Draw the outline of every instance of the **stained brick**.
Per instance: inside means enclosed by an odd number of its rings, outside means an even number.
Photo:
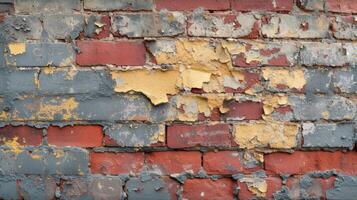
[[[91,172],[94,174],[113,174],[111,175],[121,174],[138,173],[142,170],[144,162],[144,154],[142,153],[91,153],[90,156],[90,160]]]
[[[243,172],[244,168],[243,169],[243,165],[241,162],[241,158],[239,152],[231,151],[222,151],[218,152],[212,152],[204,153],[203,158],[203,167],[205,171],[209,174],[234,174]]]
[[[195,12],[189,21],[188,35],[193,36],[216,37],[241,37],[256,38],[259,36],[259,32],[260,22],[256,19],[254,15],[250,14],[229,15],[225,14],[210,14],[198,12]]]
[[[329,26],[329,21],[327,17],[322,15],[318,16],[306,15],[295,15],[281,14],[279,15],[266,16],[268,22],[262,24],[262,34],[269,38],[324,38],[328,36]]]
[[[355,16],[336,16],[335,22],[333,23],[332,28],[333,34],[335,38],[341,39],[356,40],[357,38],[357,20]]]
[[[104,0],[106,1],[98,0],[84,0],[84,9],[86,9],[94,11],[104,11],[125,10],[131,10],[135,11],[140,10],[151,10],[153,6],[153,0],[123,0],[119,1],[115,0]]]
[[[70,126],[62,127],[63,128],[52,126],[48,128],[47,134],[48,144],[53,145],[61,147],[65,146],[88,147],[95,147],[100,146],[102,145],[103,133],[102,128],[101,126],[78,125],[74,126]]]
[[[342,70],[344,69],[336,71],[333,75],[333,84],[336,89],[341,92],[348,93],[356,93],[357,91],[357,69],[356,67],[352,67],[344,70]]]
[[[50,13],[70,13],[76,10],[80,10],[81,8],[81,4],[80,0],[64,0],[60,1],[54,0],[41,0],[29,2],[26,0],[15,0],[14,3],[16,12],[25,13],[45,13],[43,12]]]
[[[9,142],[15,141],[21,145],[27,146],[28,145],[32,145],[37,146],[41,144],[42,140],[42,129],[39,129],[26,126],[16,126],[18,127],[12,126],[6,126],[2,128],[0,128],[0,144],[5,144]]]
[[[155,0],[156,8],[159,9],[164,9],[182,11],[192,11],[196,9],[201,8],[205,10],[227,10],[230,8],[230,4],[229,0],[202,0],[198,1],[194,0]]]
[[[113,17],[113,31],[118,33],[119,35],[131,37],[150,37],[169,36],[173,36],[178,35],[184,33],[185,29],[185,17],[182,13],[174,12],[165,12],[163,11],[157,14],[151,13],[140,13],[124,14],[118,15]]]
[[[244,102],[230,101],[225,104],[225,107],[229,109],[229,111],[223,115],[225,119],[240,120],[257,120],[262,118],[263,110],[263,104],[259,102],[246,101]]]
[[[124,41],[116,42],[94,41],[78,41],[77,44],[78,48],[80,48],[80,52],[81,53],[77,54],[76,60],[77,64],[85,66],[100,65],[112,64],[119,65],[145,65],[145,48],[143,43],[139,42],[128,42]]]
[[[247,0],[233,0],[232,3],[232,8],[237,11],[279,11],[288,12],[292,10],[293,6],[293,0],[257,0],[253,1]]]
[[[73,40],[76,39],[83,30],[84,24],[84,17],[81,15],[63,15],[55,14],[53,15],[45,15],[43,18],[43,22],[44,30],[48,33],[50,37],[57,39],[69,39],[69,38]]]
[[[213,197],[217,199],[233,199],[233,183],[231,179],[230,179],[225,178],[216,180],[206,179],[190,179],[185,182],[183,188],[183,198],[188,199],[202,199],[206,200],[211,199]]]
[[[357,13],[357,6],[354,0],[342,0],[344,1],[338,0],[326,0],[326,4],[327,10],[333,12],[350,13]]]
[[[147,155],[146,162],[149,168],[159,172],[159,173],[164,175],[169,174],[177,174],[182,173],[186,171],[193,171],[191,172],[196,173],[200,170],[201,166],[201,153],[199,152],[194,152],[174,151],[169,151],[165,152],[156,152],[150,153]]]
[[[227,124],[207,125],[193,125],[175,124],[167,128],[167,145],[172,148],[180,148],[200,146],[215,146],[228,147],[232,145],[231,137],[229,131],[229,127]]]

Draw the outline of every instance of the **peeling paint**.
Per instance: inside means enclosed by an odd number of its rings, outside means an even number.
[[[7,45],[9,46],[8,47],[10,51],[10,54],[15,55],[17,55],[22,54],[26,52],[26,44],[24,43],[11,43]]]
[[[294,89],[301,90],[305,87],[306,82],[304,74],[304,70],[300,69],[280,69],[268,68],[264,68],[262,71],[263,78],[268,81],[268,86],[279,89],[279,87],[287,87],[290,89]]]

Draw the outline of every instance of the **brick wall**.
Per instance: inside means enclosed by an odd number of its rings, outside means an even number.
[[[357,154],[355,150],[357,113],[357,0],[99,0],[6,0],[0,3],[0,199],[218,199],[355,199],[357,194]]]

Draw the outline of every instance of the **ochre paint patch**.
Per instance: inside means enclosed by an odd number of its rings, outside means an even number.
[[[262,70],[263,78],[268,81],[268,86],[276,88],[280,85],[282,85],[292,89],[302,90],[306,83],[305,77],[304,74],[304,70],[300,69],[281,69],[265,68]]]
[[[283,149],[294,148],[297,144],[296,137],[298,133],[299,129],[299,125],[292,123],[277,122],[271,121],[265,121],[261,122],[251,123],[246,123],[238,124],[234,125],[234,140],[240,147],[245,148],[252,149],[258,147],[268,147],[272,148]]]
[[[11,43],[8,45],[9,51],[10,49],[10,54],[15,55],[17,55],[22,54],[26,52],[26,44],[24,43]]]

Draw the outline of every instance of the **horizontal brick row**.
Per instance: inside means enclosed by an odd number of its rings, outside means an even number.
[[[191,11],[199,8],[212,11],[230,10],[243,11],[265,11],[288,12],[292,11],[294,4],[294,0],[269,0],[265,1],[261,0],[256,1],[240,0],[223,0],[219,1],[215,0],[202,0],[198,2],[193,0],[186,0],[182,1],[172,0],[168,1],[164,0],[127,0],[119,2],[112,0],[103,2],[98,0],[85,0],[83,6],[84,10],[99,11],[111,11],[122,10],[135,11],[154,10],[152,9],[160,10],[164,9],[180,11]],[[4,10],[12,11],[14,6],[16,12],[27,13],[52,12],[57,12],[70,13],[76,11],[81,10],[82,6],[79,0],[67,0],[62,2],[50,1],[51,2],[41,1],[37,3],[29,3],[23,0],[17,0],[13,1],[5,1],[2,6]],[[356,8],[352,0],[341,1],[337,0],[322,0],[318,1],[308,0],[299,0],[296,4],[303,9],[309,11],[323,11],[347,13],[356,13]]]

